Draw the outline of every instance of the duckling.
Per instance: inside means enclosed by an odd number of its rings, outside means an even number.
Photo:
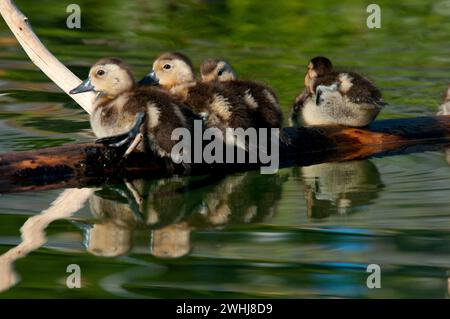
[[[312,85],[317,77],[320,77],[333,71],[333,66],[331,61],[327,58],[322,56],[318,56],[311,59],[307,67],[304,82],[304,88],[302,92],[298,95],[293,106],[290,114],[289,121],[291,126],[298,126],[298,122],[299,112],[310,95],[314,93],[312,89]]]
[[[325,62],[325,68],[318,69],[312,62],[312,68],[308,68],[307,74],[305,78],[305,85],[309,92],[304,94],[298,99],[297,106],[301,111],[301,116],[305,125],[342,125],[354,127],[361,127],[366,126],[372,122],[386,104],[383,99],[380,91],[374,84],[364,77],[354,72],[337,72],[332,70],[331,60],[329,64]],[[322,57],[320,59],[323,63],[326,58]]]
[[[194,113],[201,115],[205,119],[206,127],[215,127],[225,132],[226,128],[241,128],[245,129],[257,126],[252,114],[245,103],[243,99],[236,95],[231,88],[215,83],[206,83],[195,80],[193,66],[189,58],[180,53],[164,53],[153,62],[153,71],[138,83],[144,85],[149,84],[158,85],[163,89],[169,92],[181,102],[190,107]],[[243,145],[236,145],[246,149]],[[231,142],[235,145],[235,140]]]
[[[450,115],[450,85],[444,94],[442,104],[440,105],[438,110],[437,115]]]
[[[237,76],[234,70],[229,63],[223,60],[215,59],[207,59],[202,63],[200,68],[201,76],[203,82],[212,82],[216,81],[223,82],[236,80]]]
[[[236,75],[230,64],[223,60],[209,59],[203,62],[200,69],[203,82],[209,83],[217,81],[222,83],[233,91],[239,98],[244,100],[247,106],[252,112],[258,126],[258,128],[280,128],[282,125],[282,114],[277,97],[273,90],[267,86],[253,81],[243,80],[237,80]]]
[[[177,128],[185,128],[190,129],[190,123],[180,110],[180,105],[167,94],[156,89],[137,87],[132,73],[127,65],[122,60],[115,58],[106,58],[98,61],[91,67],[88,78],[77,87],[70,91],[71,95],[89,91],[93,91],[97,93],[94,103],[94,109],[90,117],[91,126],[98,142],[117,147],[133,141],[125,156],[134,150],[143,151],[151,150],[156,154],[164,158],[170,157],[172,147],[178,142],[171,139],[172,131]]]

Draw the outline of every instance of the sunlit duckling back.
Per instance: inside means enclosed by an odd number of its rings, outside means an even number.
[[[208,127],[215,127],[223,131],[227,128],[241,128],[245,129],[257,126],[251,112],[246,105],[243,99],[236,95],[231,89],[217,83],[205,83],[195,80],[194,72],[191,61],[185,56],[179,53],[165,53],[156,59],[153,65],[153,71],[139,82],[145,84],[157,84],[164,89],[168,91],[180,101],[190,107],[195,113],[200,115],[204,118]]]
[[[437,115],[450,115],[450,86],[449,86],[444,94],[443,101],[441,105],[439,107]]]
[[[141,88],[137,87],[129,67],[119,59],[114,58],[100,59],[90,69],[88,79],[69,93],[73,94],[91,91],[98,93],[94,102],[94,109],[90,117],[91,126],[97,138],[105,138],[114,137],[121,134],[133,138],[140,133],[144,136],[143,141],[136,145],[138,150],[143,151],[150,149],[161,157],[169,157],[174,144],[178,142],[171,140],[172,131],[177,128],[190,128],[190,124],[181,111],[176,101],[167,94],[158,90],[150,88]]]
[[[308,125],[342,125],[354,127],[362,127],[371,123],[386,104],[382,98],[380,90],[370,81],[366,78],[354,72],[336,72],[329,68],[325,68],[325,72],[317,72],[313,64],[313,68],[309,68],[305,78],[305,83],[306,89],[297,100],[293,108],[297,107],[303,124]],[[295,114],[295,110],[291,113]],[[331,68],[331,61],[329,65]]]
[[[256,121],[258,127],[275,128],[281,128],[282,124],[282,112],[276,94],[270,87],[253,81],[245,80],[238,80],[234,71],[230,64],[223,60],[209,59],[202,63],[200,70],[201,72],[202,81],[209,83],[216,81],[220,82],[232,91],[239,99],[243,99]]]

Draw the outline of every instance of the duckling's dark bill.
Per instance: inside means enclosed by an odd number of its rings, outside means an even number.
[[[138,82],[138,85],[159,85],[159,80],[156,75],[154,71],[148,74],[142,79]]]
[[[317,88],[319,89],[316,89],[316,100],[315,102],[317,106],[319,106],[321,102],[321,97],[322,93],[321,89]]]
[[[80,85],[73,89],[68,93],[72,94],[76,94],[85,92],[94,91],[94,87],[91,82],[90,79],[87,79],[80,84]]]

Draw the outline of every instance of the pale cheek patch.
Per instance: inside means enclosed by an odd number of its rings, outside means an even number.
[[[211,103],[211,107],[212,111],[221,117],[222,119],[227,120],[231,117],[231,106],[226,98],[221,95],[217,94],[215,95],[214,96],[213,100]]]
[[[202,74],[202,81],[205,82],[211,82],[216,80],[217,78],[214,74],[210,73],[211,74]]]
[[[340,87],[341,92],[346,93],[350,90],[353,85],[352,80],[352,79],[348,74],[344,73],[339,75],[339,80],[341,84]]]
[[[308,71],[308,76],[309,74],[310,79],[315,79],[317,77],[317,73],[316,71],[311,69],[311,70]]]
[[[193,81],[194,80],[194,76],[190,67],[183,62],[181,61],[175,61],[174,64],[174,70],[176,70],[177,79],[177,83],[174,84],[176,84]]]
[[[254,109],[258,108],[258,104],[254,98],[251,94],[249,90],[246,90],[245,92],[244,99],[245,103],[252,109]]]
[[[152,103],[147,103],[148,119],[148,124],[150,128],[154,128],[159,125],[159,121],[160,113],[159,109]]]

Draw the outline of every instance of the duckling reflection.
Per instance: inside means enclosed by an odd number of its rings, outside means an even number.
[[[380,175],[375,165],[367,159],[363,161],[353,161],[347,162],[325,163],[301,168],[300,177],[304,183],[305,198],[307,205],[308,216],[314,218],[324,218],[336,213],[339,214],[349,214],[357,207],[367,204],[379,196],[377,195],[383,187]]]
[[[85,232],[85,240],[84,244],[89,252],[95,255],[106,257],[114,257],[126,254],[132,249],[134,231],[151,227],[163,227],[175,221],[183,219],[188,213],[194,209],[195,201],[183,190],[187,185],[187,179],[176,177],[149,182],[139,180],[112,187],[106,187],[95,192],[90,198],[90,206],[93,216],[97,218],[99,222],[92,225],[83,225]],[[164,214],[158,213],[164,210]]]
[[[127,254],[133,249],[133,241],[140,231],[151,237],[145,240],[150,246],[150,252],[153,256],[161,258],[177,258],[188,255],[192,248],[190,237],[192,231],[201,229],[220,228],[233,224],[260,222],[271,217],[276,210],[276,206],[281,197],[282,184],[286,181],[286,177],[281,175],[262,175],[255,172],[249,172],[244,174],[234,175],[219,179],[217,177],[189,178],[172,178],[147,182],[139,180],[116,187],[106,187],[95,192],[90,199],[90,206],[92,213],[97,219],[92,225],[81,225],[85,233],[85,245],[89,253],[105,257],[114,257]]]

